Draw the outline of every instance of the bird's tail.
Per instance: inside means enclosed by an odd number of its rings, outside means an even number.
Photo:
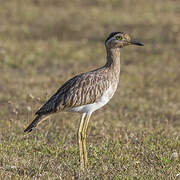
[[[30,124],[24,131],[25,132],[31,132],[37,125],[41,119],[41,115],[37,115],[35,118]]]
[[[50,114],[48,115],[40,115],[38,114],[28,127],[23,131],[26,132],[30,132],[40,123],[46,119],[50,116]]]

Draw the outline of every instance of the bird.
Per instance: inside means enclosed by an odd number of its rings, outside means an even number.
[[[144,46],[144,44],[132,38],[131,36],[124,32],[111,32],[105,41],[106,55],[106,63],[102,66],[94,70],[77,75],[72,78],[63,84],[49,99],[35,114],[35,118],[30,124],[23,132],[30,132],[38,125],[43,121],[53,114],[63,111],[68,112],[76,112],[81,114],[81,117],[78,129],[77,136],[79,148],[79,156],[80,168],[83,172],[85,168],[87,170],[88,161],[86,145],[86,133],[88,126],[90,118],[93,112],[101,108],[108,103],[113,96],[117,88],[119,82],[120,72],[120,57],[121,49],[126,46],[131,45]]]

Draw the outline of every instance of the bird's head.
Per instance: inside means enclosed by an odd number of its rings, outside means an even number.
[[[108,37],[105,42],[105,46],[111,48],[122,48],[129,45],[133,45],[144,46],[144,44],[139,42],[132,38],[127,34],[123,32],[112,32]]]

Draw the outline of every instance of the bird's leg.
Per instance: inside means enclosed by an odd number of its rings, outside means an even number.
[[[81,120],[80,121],[78,132],[78,136],[79,150],[80,164],[81,171],[82,170],[84,170],[84,164],[83,149],[82,134],[83,127],[84,123],[84,119],[86,115],[85,112],[82,116]]]
[[[87,167],[88,160],[87,156],[86,141],[86,133],[89,121],[91,114],[87,114],[85,117],[85,118],[82,131],[82,138],[83,146],[84,160],[84,165],[86,169]]]

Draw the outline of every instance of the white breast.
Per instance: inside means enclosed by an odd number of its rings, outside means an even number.
[[[73,112],[86,113],[91,113],[102,107],[109,102],[109,101],[113,96],[117,88],[117,84],[114,86],[111,85],[103,94],[98,100],[97,98],[97,101],[91,104],[84,105],[72,108],[67,111]]]

